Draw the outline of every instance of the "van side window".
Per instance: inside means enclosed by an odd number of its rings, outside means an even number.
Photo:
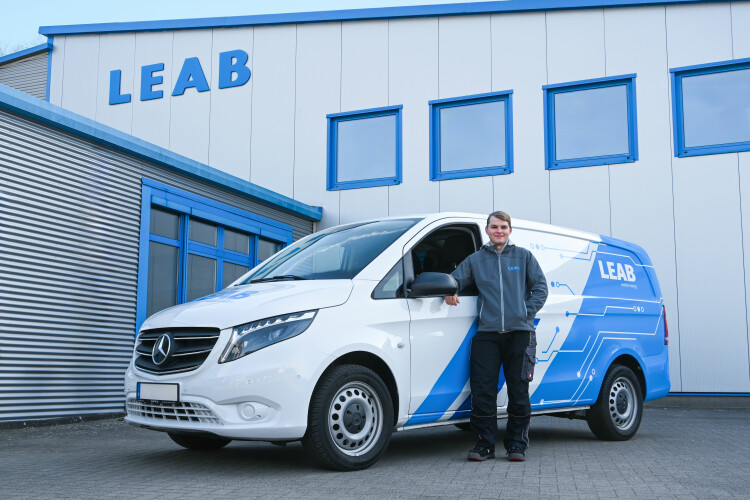
[[[394,266],[377,286],[372,293],[372,299],[383,299],[402,298],[404,297],[403,288],[404,277],[403,266],[403,258]]]
[[[438,229],[430,234],[412,249],[412,259],[414,278],[423,272],[437,272],[451,274],[463,260],[478,249],[479,235],[477,226],[450,226]],[[477,295],[476,290],[464,290],[460,295]]]

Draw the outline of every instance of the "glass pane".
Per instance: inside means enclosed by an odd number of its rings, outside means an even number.
[[[150,228],[150,233],[161,236],[177,240],[180,239],[179,228],[179,215],[159,209],[155,207],[151,207]]]
[[[264,261],[279,251],[280,247],[279,243],[267,240],[260,238],[258,246],[258,261],[260,262]]]
[[[373,292],[373,298],[378,299],[397,298],[403,296],[403,264],[400,260],[391,270],[382,281],[378,284]]]
[[[506,165],[505,106],[504,100],[484,103],[460,106],[446,107],[440,109],[440,169],[444,172]]]
[[[396,177],[396,115],[391,115],[376,117],[342,121],[338,121],[337,156],[337,181],[342,182],[392,177]]]
[[[198,255],[190,254],[188,260],[187,298],[188,301],[208,295],[216,291],[216,260],[204,257]]]
[[[147,317],[163,309],[177,304],[178,276],[178,259],[179,253],[178,248],[153,241],[149,241],[149,260],[147,302]]]
[[[407,218],[344,225],[330,228],[308,236],[285,248],[256,269],[252,274],[245,279],[245,284],[251,280],[282,275],[294,275],[308,279],[351,279],[410,228],[421,219]]]
[[[225,229],[224,234],[224,249],[245,254],[249,254],[250,237],[248,235],[234,231],[229,229]]]
[[[198,220],[191,219],[189,223],[189,239],[198,242],[213,246],[217,246],[217,226],[202,222]]]
[[[554,97],[555,134],[556,160],[623,154],[629,153],[628,127],[627,85],[619,85],[608,87],[598,88],[569,92],[556,93]]]
[[[248,271],[249,271],[249,267],[235,264],[224,261],[223,264],[222,288],[225,288]]]
[[[685,139],[685,147],[721,144],[750,141],[750,69],[739,70],[686,77],[682,79]]]

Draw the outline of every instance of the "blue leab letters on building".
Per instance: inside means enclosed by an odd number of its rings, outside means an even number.
[[[247,67],[248,53],[242,50],[234,50],[219,53],[219,62],[218,89],[241,86],[247,83],[251,76],[251,70]],[[197,92],[203,92],[211,90],[199,58],[195,57],[185,58],[179,74],[175,82],[171,95],[176,96],[183,95],[188,88],[195,88]],[[165,68],[164,62],[142,66],[140,72],[140,100],[144,101],[163,98],[164,90],[157,88],[164,83],[162,73]],[[131,102],[131,93],[122,93],[122,71],[118,69],[110,72],[109,104],[113,105]]]

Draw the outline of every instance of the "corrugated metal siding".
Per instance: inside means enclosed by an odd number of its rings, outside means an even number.
[[[135,322],[140,216],[141,180],[143,176],[292,225],[295,239],[312,232],[312,223],[121,153],[0,110],[0,422],[123,411],[123,376],[132,352]]]
[[[0,83],[24,92],[40,99],[45,99],[46,95],[48,68],[48,52],[43,52],[21,59],[9,62],[0,66]]]

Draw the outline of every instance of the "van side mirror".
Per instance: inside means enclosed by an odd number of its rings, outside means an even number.
[[[440,297],[450,296],[456,294],[458,289],[458,283],[451,275],[437,272],[423,272],[414,279],[407,291],[408,297],[413,298]]]

